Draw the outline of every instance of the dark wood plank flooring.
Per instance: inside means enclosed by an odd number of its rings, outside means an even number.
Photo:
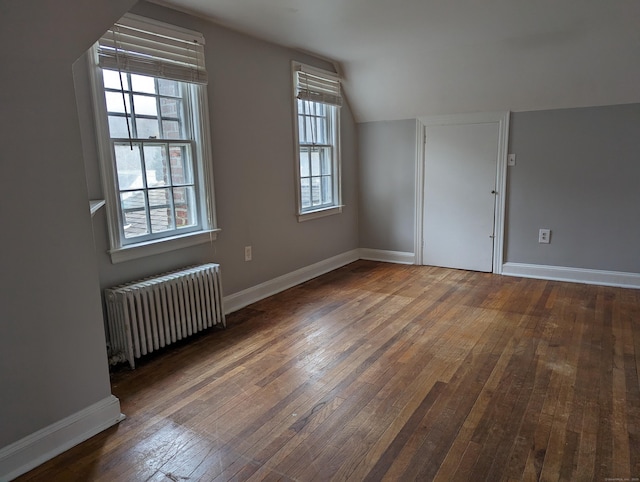
[[[462,480],[599,480],[640,478],[640,290],[634,290],[515,278],[437,268],[359,261],[229,315],[227,330],[215,330],[142,360],[134,372],[123,367],[112,374],[113,389],[128,419],[23,476],[20,481],[85,481],[368,480]]]

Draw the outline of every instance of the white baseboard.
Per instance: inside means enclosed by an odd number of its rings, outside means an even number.
[[[111,395],[106,398],[53,424],[23,438],[0,450],[0,480],[4,481],[13,479],[91,437],[122,420],[124,416],[120,413],[120,402],[115,396]]]
[[[297,270],[228,296],[224,296],[224,302],[225,314],[229,314],[253,303],[324,274],[353,262],[359,259],[359,251],[356,249],[327,259],[306,267]]]
[[[361,259],[394,263],[399,264],[415,264],[415,257],[414,253],[394,251],[365,248],[360,248],[359,250]]]
[[[640,274],[634,273],[608,271],[588,269],[551,266],[514,263],[507,262],[503,266],[502,275],[543,279],[609,286],[640,289]]]

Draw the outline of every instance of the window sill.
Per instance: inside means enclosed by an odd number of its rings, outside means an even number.
[[[298,214],[298,222],[302,222],[332,215],[339,214],[342,212],[343,204],[338,206],[334,206],[313,211],[310,211]]]
[[[105,205],[105,200],[99,199],[101,200],[91,200],[89,201],[89,205],[91,217],[93,217],[98,210]]]
[[[212,229],[214,230],[201,231],[143,243],[136,244],[110,250],[111,262],[114,264],[143,257],[159,254],[208,242],[215,240],[220,229]]]

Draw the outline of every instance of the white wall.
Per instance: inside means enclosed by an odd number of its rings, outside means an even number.
[[[416,119],[396,121],[360,123],[358,127],[360,162],[359,174],[360,182],[360,212],[359,221],[360,247],[409,253],[414,252],[415,182]]]
[[[513,113],[511,121],[510,151],[517,156],[517,165],[508,169],[508,187],[505,258],[507,262],[635,273],[640,273],[640,103],[614,106]],[[538,244],[538,232],[539,228],[551,228],[551,244]]]
[[[3,0],[0,4],[0,103],[0,147],[2,172],[0,176],[0,222],[2,227],[0,264],[0,449],[12,443],[109,396],[110,390],[105,351],[97,267],[95,259],[72,74],[72,64],[100,34],[132,4],[132,0],[66,1],[63,6],[54,1],[33,1]]]

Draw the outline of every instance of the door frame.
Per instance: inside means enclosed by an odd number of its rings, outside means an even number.
[[[496,274],[502,274],[504,254],[504,225],[506,205],[506,175],[510,111],[498,112],[478,113],[432,116],[421,116],[416,119],[416,132],[415,191],[416,195],[415,204],[415,239],[414,244],[415,264],[423,265],[424,194],[425,176],[425,156],[426,128],[432,126],[490,123],[498,123],[498,138],[496,184],[496,200],[494,208],[494,234],[492,272]]]

